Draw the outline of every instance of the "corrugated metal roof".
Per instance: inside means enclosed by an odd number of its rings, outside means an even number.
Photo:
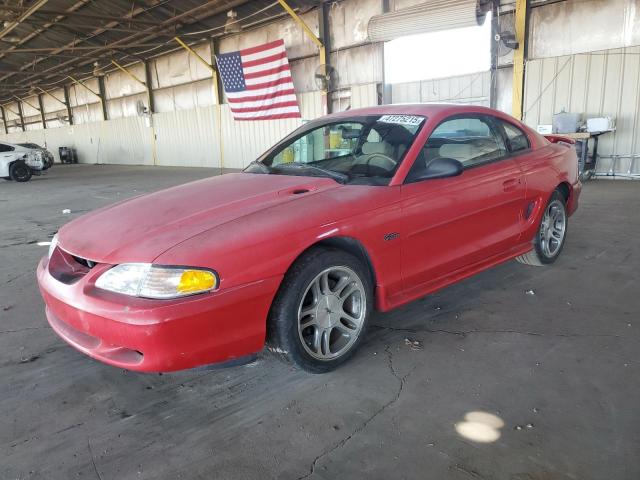
[[[6,102],[14,95],[24,96],[34,84],[47,88],[61,85],[69,74],[80,78],[92,75],[96,61],[107,70],[111,70],[110,59],[125,63],[147,59],[177,48],[173,37],[177,35],[192,43],[223,35],[227,12],[231,9],[235,10],[240,24],[245,27],[266,22],[285,13],[275,0],[111,0],[107,2],[96,0],[31,0],[27,1],[5,0],[0,9],[0,102]],[[296,9],[304,10],[320,3],[320,0],[289,0],[289,4]]]

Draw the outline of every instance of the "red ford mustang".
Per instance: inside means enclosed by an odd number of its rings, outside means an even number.
[[[392,105],[343,112],[308,122],[239,173],[209,178],[115,204],[83,216],[62,227],[38,268],[38,279],[50,325],[68,343],[93,358],[118,367],[142,371],[171,371],[245,358],[259,352],[265,345],[300,367],[313,372],[327,372],[347,360],[362,341],[372,309],[386,311],[514,257],[529,265],[551,264],[560,254],[566,237],[568,216],[577,209],[580,190],[576,154],[568,139],[551,136],[545,138],[504,113],[480,107],[443,105]]]

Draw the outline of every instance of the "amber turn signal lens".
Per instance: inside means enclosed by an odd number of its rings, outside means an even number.
[[[217,285],[217,281],[216,277],[212,272],[201,270],[185,270],[182,274],[179,282],[176,288],[177,292],[184,293],[197,292],[214,289]]]

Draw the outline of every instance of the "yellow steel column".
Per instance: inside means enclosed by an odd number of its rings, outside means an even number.
[[[515,36],[519,46],[514,50],[513,63],[513,72],[512,115],[518,119],[522,120],[525,60],[526,31],[527,17],[527,0],[516,0],[515,9]]]
[[[319,48],[319,59],[321,65],[327,65],[327,52],[324,44],[315,34],[302,18],[289,6],[285,0],[278,0],[278,1],[285,11],[292,17],[295,22],[299,24],[305,33]],[[327,91],[321,91],[324,98],[323,102],[324,114],[328,113],[327,110]]]

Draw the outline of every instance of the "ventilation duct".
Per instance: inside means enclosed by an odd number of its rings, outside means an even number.
[[[487,11],[491,11],[491,1],[481,0],[432,0],[428,2],[404,9],[375,16],[370,19],[368,26],[368,36],[370,41],[375,42],[389,41],[404,36],[444,30],[483,25]]]

